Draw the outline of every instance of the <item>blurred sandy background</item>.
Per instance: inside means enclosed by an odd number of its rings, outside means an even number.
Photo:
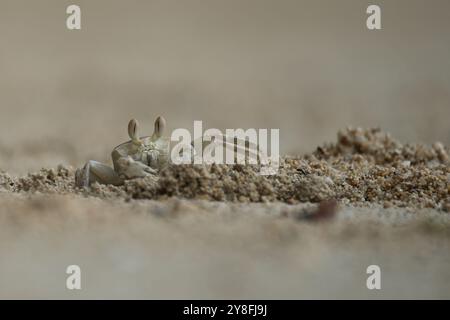
[[[299,0],[194,0],[162,1],[102,0],[50,1],[0,0],[0,169],[18,175],[63,163],[81,167],[89,158],[110,163],[111,148],[127,139],[126,128],[129,118],[136,117],[149,134],[157,114],[167,118],[170,130],[179,127],[192,128],[193,120],[203,120],[205,128],[280,128],[282,153],[304,153],[327,141],[334,141],[337,130],[348,126],[379,126],[404,142],[450,142],[450,1],[444,0],[347,1]],[[441,212],[346,208],[337,225],[308,225],[282,217],[284,210],[299,210],[282,204],[241,206],[223,203],[133,201],[129,203],[76,196],[13,194],[0,192],[0,298],[405,298],[450,298],[449,217]],[[65,268],[70,264],[80,264],[83,274],[83,291],[74,293],[65,289]],[[382,266],[382,292],[366,290],[365,269],[370,263]],[[374,3],[382,7],[382,31],[368,31],[365,25],[367,5]],[[67,5],[78,4],[82,10],[82,31],[68,31],[65,26]],[[420,219],[402,226],[412,216]],[[353,220],[354,215],[365,221]]]
[[[110,1],[46,1],[1,0],[0,20],[0,169],[20,173],[62,163],[78,166],[90,159],[109,161],[111,148],[127,139],[126,128],[128,119],[135,116],[150,134],[155,116],[165,115],[171,129],[181,127],[191,129],[193,120],[204,120],[204,128],[280,128],[282,153],[310,152],[317,145],[334,140],[336,130],[348,126],[380,126],[405,142],[450,142],[450,44],[448,37],[450,26],[450,3],[446,1],[376,1],[382,8],[382,31],[368,31],[365,25],[365,11],[370,1],[285,1],[254,0],[234,1]],[[82,12],[82,31],[68,31],[65,26],[65,8],[72,3],[80,4]]]
[[[103,201],[99,199],[61,196],[31,196],[26,202],[22,196],[13,195],[6,198],[0,193],[0,299],[22,298],[61,299],[258,299],[450,299],[450,217],[430,210],[419,210],[415,212],[400,212],[396,209],[366,208],[342,211],[333,224],[312,224],[282,216],[287,213],[295,213],[307,205],[265,204],[239,204],[171,199],[165,202],[147,201]],[[81,267],[81,290],[67,290],[65,269],[74,263]],[[381,290],[368,290],[366,286],[366,268],[373,263],[381,267]]]

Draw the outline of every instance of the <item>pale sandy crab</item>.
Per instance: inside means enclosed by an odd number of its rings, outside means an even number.
[[[77,170],[75,174],[75,183],[77,187],[89,187],[92,183],[97,182],[103,184],[122,185],[126,179],[130,179],[155,175],[169,162],[169,154],[170,142],[169,138],[163,136],[163,132],[166,125],[165,119],[160,116],[155,121],[153,134],[150,136],[139,137],[139,133],[137,120],[133,119],[129,121],[128,128],[128,133],[131,140],[121,144],[114,148],[111,155],[112,156],[113,168],[105,164],[92,160],[88,161],[83,168]]]
[[[92,160],[88,161],[83,168],[77,170],[75,174],[75,183],[77,187],[83,187],[87,188],[93,183],[120,185],[124,184],[125,180],[145,177],[151,175],[157,175],[159,171],[172,162],[170,158],[170,138],[162,136],[166,125],[166,120],[160,116],[155,121],[153,134],[149,136],[140,137],[138,130],[138,122],[134,119],[130,120],[128,126],[128,133],[131,140],[121,144],[114,148],[112,152],[113,169],[105,164]],[[253,164],[259,163],[262,164],[261,159],[266,159],[265,154],[261,153],[257,144],[252,143],[244,138],[240,138],[235,135],[231,136],[224,135],[219,132],[215,131],[213,135],[204,134],[203,136],[193,141],[188,140],[186,143],[179,143],[172,151],[173,154],[178,155],[182,158],[186,155],[188,163],[193,156],[201,154],[202,159],[208,164],[213,163],[212,158],[204,155],[212,155],[211,150],[224,147],[233,152],[233,161],[237,160],[236,153],[241,154],[241,160],[245,162],[245,154],[252,155],[254,161]]]

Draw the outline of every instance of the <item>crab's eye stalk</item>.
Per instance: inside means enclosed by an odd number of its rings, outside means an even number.
[[[161,116],[159,116],[156,120],[155,122],[154,129],[153,137],[157,138],[161,137],[165,128],[166,124],[166,123],[165,119]]]
[[[128,127],[128,132],[129,136],[133,142],[137,142],[139,141],[138,124],[137,120],[133,119],[132,118],[129,122]]]

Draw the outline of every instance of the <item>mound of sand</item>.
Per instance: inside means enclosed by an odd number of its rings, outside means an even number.
[[[279,174],[271,176],[259,176],[259,167],[247,165],[172,165],[161,171],[159,177],[129,180],[121,187],[94,184],[89,191],[74,188],[74,170],[63,166],[53,169],[43,169],[38,173],[18,178],[11,177],[6,173],[0,174],[0,190],[12,192],[69,193],[82,193],[89,196],[98,196],[104,198],[145,199],[163,199],[169,197],[239,202],[268,202],[279,201],[291,204],[302,202],[318,202],[335,199],[345,204],[349,203],[363,206],[373,204],[402,207],[429,208],[450,211],[450,181],[449,150],[438,142],[431,146],[416,144],[402,144],[378,129],[367,130],[350,128],[338,133],[337,142],[319,147],[315,152],[299,157],[284,156],[281,160]]]

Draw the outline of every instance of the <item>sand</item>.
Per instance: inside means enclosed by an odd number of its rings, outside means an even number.
[[[82,30],[73,32],[65,29],[66,5],[59,0],[3,0],[0,15],[0,172],[0,298],[450,298],[448,160],[450,141],[450,44],[448,40],[450,1],[436,0],[425,6],[423,0],[382,1],[382,31],[368,31],[365,25],[367,2],[356,0],[326,1],[309,0],[187,1],[132,1],[116,0],[76,1],[82,8]],[[91,159],[110,165],[112,148],[127,140],[127,122],[134,117],[141,123],[143,136],[152,133],[154,120],[159,114],[167,118],[167,135],[178,127],[192,131],[193,120],[202,120],[205,128],[280,129],[281,168],[278,176],[260,177],[254,167],[193,166],[169,167],[156,179],[132,180],[122,187],[93,185],[90,191],[73,188],[73,171]],[[82,270],[82,291],[68,291],[65,286],[67,265],[78,264]],[[366,267],[372,263],[381,266],[382,290],[366,289]]]
[[[438,142],[431,146],[423,145],[403,145],[388,134],[376,129],[349,128],[339,132],[336,143],[320,147],[313,153],[298,157],[286,156],[281,159],[280,167],[277,174],[268,176],[261,175],[259,165],[171,165],[161,170],[158,176],[152,176],[142,179],[133,179],[118,187],[96,183],[88,189],[74,187],[74,170],[61,165],[54,169],[43,169],[38,173],[18,178],[11,177],[6,172],[0,175],[0,188],[10,192],[34,192],[64,194],[82,193],[88,196],[98,196],[102,198],[147,199],[164,199],[171,197],[217,201],[247,202],[283,202],[291,204],[302,202],[318,202],[330,200],[337,200],[344,204],[367,206],[377,204],[389,207],[433,208],[437,210],[450,211],[450,171],[448,149]]]
[[[338,133],[336,142],[319,147],[311,154],[283,157],[278,176],[259,176],[257,166],[193,165],[169,166],[156,178],[134,179],[119,187],[95,184],[88,190],[74,188],[74,168],[63,166],[20,177],[0,174],[0,234],[1,298],[340,298],[450,298],[450,260],[450,221],[449,208],[450,168],[448,164],[448,148],[438,143],[431,145],[403,145],[378,129],[365,130],[349,128]],[[83,289],[76,292],[65,290],[65,268],[71,264],[79,264],[83,271]],[[371,291],[366,288],[366,268],[372,264],[380,265],[382,272],[382,290]]]

